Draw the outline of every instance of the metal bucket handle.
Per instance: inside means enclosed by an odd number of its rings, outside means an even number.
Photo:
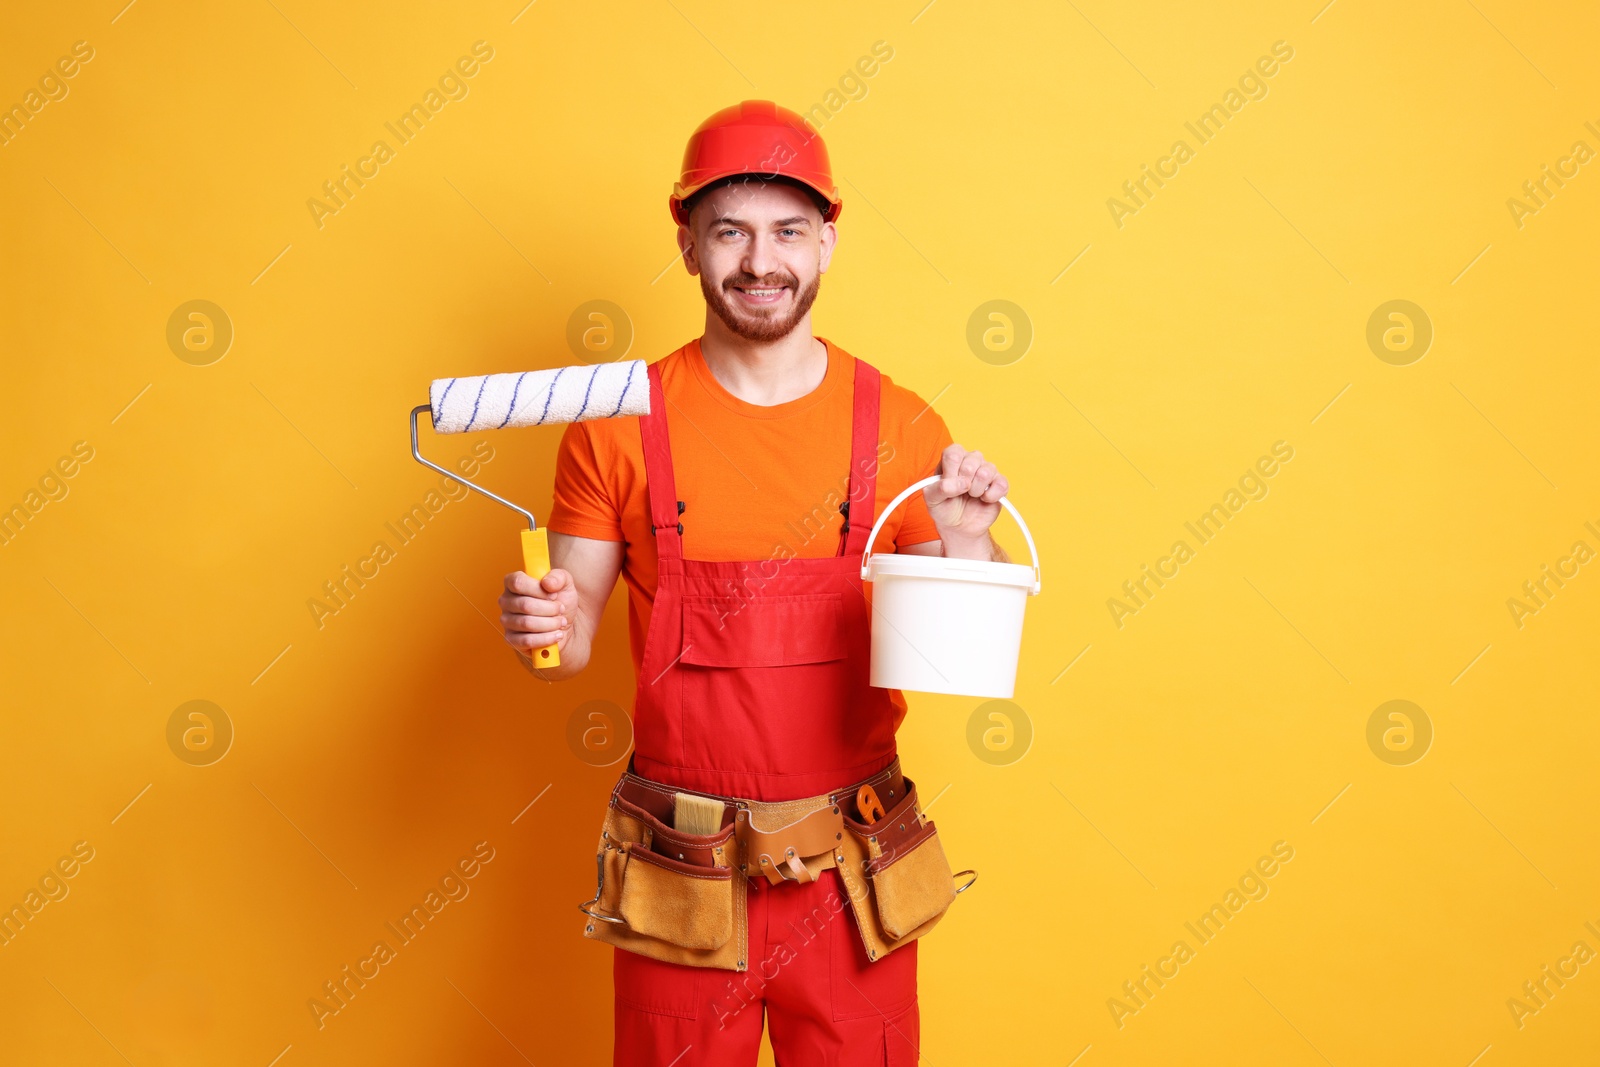
[[[932,475],[912,484],[895,497],[875,523],[862,557],[861,577],[864,581],[868,576],[867,561],[878,532],[889,515],[906,499],[913,493],[940,480],[942,475]],[[1007,497],[1003,496],[998,501],[1014,518],[1022,532],[1030,552],[1035,579],[1030,595],[1038,594],[1040,590],[1040,573],[1039,560],[1035,544],[1028,527],[1020,514]]]

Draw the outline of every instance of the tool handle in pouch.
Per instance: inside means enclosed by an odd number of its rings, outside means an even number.
[[[551,569],[546,528],[521,530],[521,534],[525,573],[537,581],[549,573]],[[553,643],[530,650],[535,667],[552,667],[561,664],[557,646]]]

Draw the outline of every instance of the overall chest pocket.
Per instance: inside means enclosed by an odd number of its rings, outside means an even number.
[[[842,593],[826,593],[749,597],[685,597],[683,603],[683,646],[680,663],[699,668],[771,668],[826,663],[846,658],[847,640]]]
[[[684,600],[684,641],[677,673],[682,682],[682,753],[686,765],[747,773],[806,773],[858,762],[839,755],[850,747],[853,675],[847,614],[841,594],[832,592],[738,599],[726,596]]]

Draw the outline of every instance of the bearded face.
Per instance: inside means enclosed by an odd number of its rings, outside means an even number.
[[[752,180],[733,183],[709,190],[691,209],[691,228],[680,228],[679,240],[691,271],[697,274],[708,307],[733,335],[749,341],[770,342],[786,337],[805,320],[819,292],[821,275],[827,268],[836,236],[833,225],[825,222],[815,201],[806,192],[786,182]]]
[[[810,283],[802,289],[798,280],[787,271],[780,271],[758,279],[740,269],[717,284],[705,272],[700,275],[701,288],[707,304],[731,332],[744,339],[759,342],[775,341],[788,335],[807,315],[819,292],[821,272],[813,274]]]

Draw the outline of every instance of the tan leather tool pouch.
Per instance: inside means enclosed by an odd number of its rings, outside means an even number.
[[[731,820],[715,835],[695,835],[678,832],[647,811],[613,793],[604,821],[597,857],[598,886],[595,899],[585,904],[585,936],[655,959],[694,966],[733,970],[746,970],[747,950],[746,886],[744,874],[736,868],[734,825]]]
[[[840,867],[869,959],[873,961],[930,931],[957,895],[953,875],[932,821],[921,815],[914,783],[906,778],[906,793],[883,818],[867,824],[858,820],[852,803],[844,816],[845,834],[841,847],[844,860]]]

